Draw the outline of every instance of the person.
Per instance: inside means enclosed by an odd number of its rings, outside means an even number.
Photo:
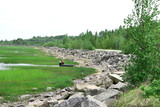
[[[61,66],[62,62],[60,60],[59,62],[59,66]]]
[[[65,64],[64,63],[63,59],[62,61],[61,59],[61,65]]]

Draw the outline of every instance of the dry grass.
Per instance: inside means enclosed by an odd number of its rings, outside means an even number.
[[[154,97],[146,98],[145,99],[142,95],[142,90],[140,88],[136,88],[136,89],[130,91],[122,95],[119,100],[115,105],[115,107],[160,107],[160,100]]]

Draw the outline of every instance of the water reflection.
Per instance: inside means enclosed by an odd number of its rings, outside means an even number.
[[[59,67],[59,65],[42,65],[28,64],[22,64],[24,63],[16,64],[10,64],[0,63],[0,70],[4,70],[11,69],[8,67],[15,66],[34,66],[47,67]]]

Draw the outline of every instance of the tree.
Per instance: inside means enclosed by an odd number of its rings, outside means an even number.
[[[156,46],[160,41],[156,35],[156,31],[157,33],[158,31],[157,17],[160,13],[158,9],[158,0],[132,0],[134,3],[134,9],[131,16],[130,14],[127,19],[124,20],[127,30],[128,35],[129,37],[129,41],[132,43],[126,48],[130,48],[128,50],[128,52],[132,54],[131,58],[129,62],[125,67],[125,73],[123,77],[123,78],[131,84],[135,86],[137,86],[142,82],[143,82],[147,79],[153,80],[155,78],[159,78],[160,71],[158,62],[160,58],[160,53],[158,50],[157,46]]]

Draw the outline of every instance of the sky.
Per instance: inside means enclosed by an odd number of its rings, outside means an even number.
[[[121,25],[123,25],[123,21],[125,17],[126,19],[128,15],[132,13],[133,5],[132,0],[0,0],[0,40],[11,40],[15,39],[20,38],[26,39],[31,38],[34,36],[53,36],[67,34],[72,36],[73,35],[77,36],[78,35],[83,32],[86,32],[88,28],[88,30],[94,32],[98,32],[106,29],[110,30],[118,28]]]

